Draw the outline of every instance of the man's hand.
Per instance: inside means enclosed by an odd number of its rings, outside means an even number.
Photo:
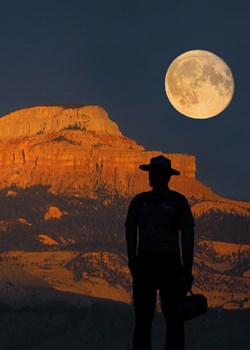
[[[134,277],[137,269],[137,259],[135,258],[131,258],[130,260],[129,258],[128,265],[129,269],[132,277]]]
[[[190,273],[183,273],[180,277],[180,287],[183,292],[183,293],[188,294],[186,293],[192,289],[192,286],[194,278],[192,274]]]

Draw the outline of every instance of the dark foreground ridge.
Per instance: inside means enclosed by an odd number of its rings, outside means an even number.
[[[90,306],[78,308],[59,304],[27,308],[17,311],[5,305],[0,304],[0,334],[1,350],[74,350],[108,350],[112,349],[125,350],[131,350],[131,341],[134,323],[132,306],[121,303],[108,303],[96,302]],[[214,349],[224,350],[247,349],[250,342],[250,336],[247,330],[250,319],[250,310],[240,311],[230,311],[211,309],[207,314],[186,323],[187,345],[187,350],[207,350]],[[165,324],[162,315],[156,313],[153,325],[153,350],[160,350],[165,346],[163,337]]]

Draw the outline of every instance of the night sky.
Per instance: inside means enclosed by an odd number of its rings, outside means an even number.
[[[105,108],[124,134],[150,150],[162,151],[166,153],[181,153],[195,155],[197,159],[197,178],[212,189],[216,193],[229,198],[249,200],[250,194],[249,177],[250,113],[250,0],[244,0],[120,0],[0,0],[0,36],[1,40],[0,69],[0,116],[21,108],[38,105],[61,104],[96,104]],[[180,54],[193,49],[208,50],[222,58],[231,68],[235,82],[235,93],[230,105],[219,116],[205,120],[196,120],[185,117],[175,110],[166,97],[164,85],[166,71],[171,62]]]

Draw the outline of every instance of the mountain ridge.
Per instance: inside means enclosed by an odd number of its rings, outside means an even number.
[[[103,187],[107,190],[125,196],[130,196],[149,189],[147,174],[138,169],[140,164],[149,162],[152,157],[163,154],[171,159],[173,167],[181,171],[181,176],[172,176],[170,185],[173,189],[181,192],[193,202],[210,201],[228,201],[235,207],[239,206],[250,207],[249,203],[225,199],[213,193],[211,189],[196,179],[196,161],[195,156],[182,154],[165,154],[159,151],[147,151],[141,146],[121,133],[116,123],[110,120],[107,112],[99,106],[85,106],[77,108],[58,106],[37,106],[23,109],[9,114],[0,118],[0,189],[16,186],[26,188],[37,185],[51,186],[51,193],[58,193],[71,194],[95,198],[96,189]]]
[[[98,106],[85,106],[77,108],[58,106],[38,106],[34,107],[29,107],[16,111],[10,113],[0,118],[0,137],[8,137],[30,135],[41,133],[51,132],[62,129],[70,124],[72,127],[77,123],[78,127],[87,130],[91,130],[104,133],[107,132],[116,135],[122,135],[116,123],[113,122],[108,116],[107,112],[102,108]]]
[[[88,106],[77,108],[54,107],[38,107],[28,108],[11,113],[4,117],[0,118],[0,163],[2,171],[0,173],[1,189],[13,185],[27,187],[39,184],[52,186],[52,191],[58,192],[79,193],[86,196],[93,196],[93,187],[106,186],[109,190],[112,188],[120,193],[130,195],[147,188],[147,180],[142,172],[138,171],[139,164],[149,161],[152,157],[163,153],[155,151],[156,152],[145,151],[144,147],[139,145],[134,141],[121,134],[117,125],[109,119],[107,112],[97,106]],[[194,156],[186,155],[173,155],[168,155],[174,166],[180,169],[183,177],[195,178],[196,167]]]

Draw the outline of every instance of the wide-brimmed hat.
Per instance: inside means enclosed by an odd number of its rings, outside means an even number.
[[[172,168],[171,165],[171,161],[167,158],[161,155],[162,156],[159,156],[151,158],[150,163],[151,164],[143,164],[139,166],[140,169],[144,171],[146,171],[157,170],[162,171],[162,170],[167,172],[171,175],[180,175],[180,173],[179,171]]]

